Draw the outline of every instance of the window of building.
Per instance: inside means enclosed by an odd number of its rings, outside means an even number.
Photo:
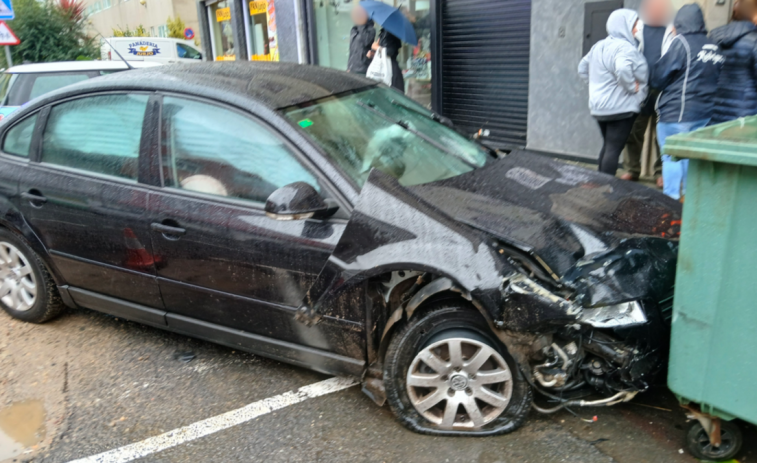
[[[274,2],[263,0],[251,0],[245,4],[245,9],[248,20],[246,27],[247,47],[251,60],[262,61],[279,61],[278,52]]]
[[[381,0],[386,3],[399,8],[412,23],[419,41],[418,47],[404,44],[397,58],[405,79],[406,94],[425,106],[430,107],[431,99],[431,66],[430,43],[431,29],[430,0]],[[317,41],[316,45],[319,65],[346,71],[349,51],[350,32],[353,25],[350,16],[350,11],[356,3],[354,1],[336,0],[325,2],[318,0],[310,0],[312,3]],[[376,24],[377,37],[381,28]]]
[[[168,36],[167,31],[167,27],[166,25],[162,25],[158,27],[158,37],[166,37]]]
[[[36,113],[12,127],[6,134],[3,144],[3,151],[6,153],[24,157],[28,157],[29,155],[33,132],[37,118]]]
[[[262,202],[275,190],[290,183],[303,181],[320,190],[316,177],[300,163],[284,142],[264,126],[240,113],[218,106],[181,98],[165,97],[163,105],[161,129],[163,177],[165,186],[211,194]]]
[[[156,35],[155,31],[155,27],[153,26],[151,26],[150,29],[150,35],[151,37],[155,37]]]
[[[211,44],[215,61],[236,60],[236,55],[233,31],[231,21],[231,15],[229,1],[222,1],[207,7],[208,17],[212,37]]]
[[[112,0],[103,0],[103,9],[106,9],[111,7],[112,6],[111,1]]]
[[[85,171],[114,176],[133,180],[137,179],[139,150],[144,114],[147,106],[148,96],[120,94],[81,98],[54,106],[50,113],[44,133],[41,158],[42,162],[74,168]]]

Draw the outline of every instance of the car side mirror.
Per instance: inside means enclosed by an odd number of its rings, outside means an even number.
[[[265,205],[265,213],[269,217],[276,220],[299,220],[311,218],[325,218],[334,214],[339,207],[329,201],[323,199],[313,186],[304,182],[296,182],[284,186],[274,191],[268,198]]]

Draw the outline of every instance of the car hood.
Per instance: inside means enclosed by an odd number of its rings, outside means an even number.
[[[411,187],[402,186],[396,179],[375,169],[371,171],[339,242],[298,310],[297,320],[312,325],[339,305],[336,300],[345,288],[388,272],[410,270],[427,272],[454,282],[455,288],[489,312],[492,319],[507,324],[504,309],[508,295],[506,284],[511,275],[537,273],[536,277],[553,291],[582,307],[598,307],[636,300],[657,300],[671,289],[674,281],[681,204],[649,188],[528,152],[516,152],[487,166],[453,178]]]
[[[585,262],[589,257],[606,253],[630,239],[651,238],[677,239],[680,228],[681,204],[648,187],[532,153],[517,151],[487,167],[445,180],[407,188],[412,192],[455,220],[484,232],[510,245],[535,256],[554,274],[560,277],[566,276],[579,261]]]

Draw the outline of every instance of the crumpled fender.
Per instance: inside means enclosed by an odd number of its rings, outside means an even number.
[[[390,271],[411,269],[448,277],[467,292],[495,319],[501,311],[501,295],[499,290],[503,273],[514,271],[498,254],[494,243],[487,243],[487,235],[457,222],[399,184],[396,179],[374,169],[365,184],[352,215],[338,244],[298,310],[297,319],[309,325],[317,323],[322,316],[328,314],[330,300],[339,295],[342,289],[376,275]]]

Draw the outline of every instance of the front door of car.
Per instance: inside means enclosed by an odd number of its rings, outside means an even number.
[[[107,94],[79,98],[54,105],[43,113],[44,132],[28,167],[21,175],[19,185],[21,195],[19,206],[25,219],[48,250],[56,267],[69,286],[155,308],[163,308],[155,273],[147,215],[148,187],[138,183],[140,168],[140,151],[147,151],[141,144],[145,115],[151,105],[148,94]]]
[[[265,124],[233,109],[193,99],[164,96],[161,116],[161,169],[164,188],[151,200],[159,214],[153,224],[153,242],[161,264],[158,268],[160,288],[168,311],[203,321],[226,326],[260,335],[331,350],[330,342],[294,320],[296,309],[332,252],[346,224],[345,219],[277,221],[266,216],[263,209],[266,198],[279,187],[298,181],[310,183],[325,197],[329,196],[328,187],[311,168],[296,155],[294,150]]]

